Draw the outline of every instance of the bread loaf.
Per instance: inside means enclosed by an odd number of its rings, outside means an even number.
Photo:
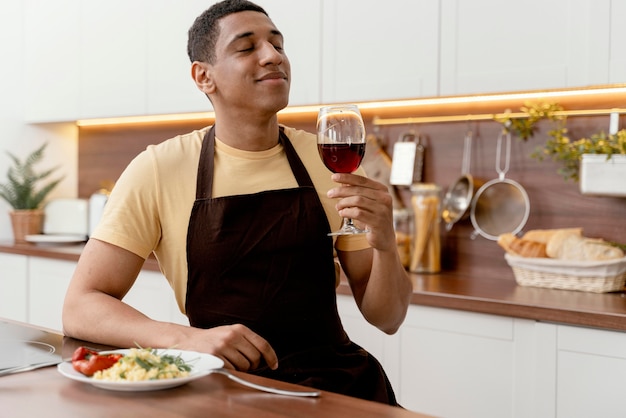
[[[505,249],[508,253],[524,257],[536,257],[545,258],[547,257],[546,248],[546,244],[540,242],[524,239],[520,239],[511,233],[507,233],[499,236],[497,241],[500,246]]]
[[[582,236],[571,230],[562,230],[554,233],[546,245],[546,252],[549,257],[553,258],[583,261],[595,261],[615,259],[624,257],[624,252],[620,249],[600,239],[593,239]]]
[[[539,242],[547,245],[547,244],[554,234],[561,231],[565,231],[573,233],[579,236],[582,236],[582,228],[567,228],[563,229],[537,229],[531,230],[525,233],[522,237],[522,239]]]

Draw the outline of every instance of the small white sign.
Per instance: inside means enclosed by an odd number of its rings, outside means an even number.
[[[394,147],[390,179],[390,184],[397,185],[410,186],[413,182],[417,143],[412,141],[405,142],[395,142]]]

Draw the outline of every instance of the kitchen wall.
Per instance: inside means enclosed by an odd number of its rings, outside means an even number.
[[[23,23],[24,9],[30,2],[15,0],[0,1],[0,54],[2,58],[0,72],[0,182],[6,182],[5,175],[11,162],[5,151],[9,151],[21,158],[45,142],[49,142],[46,157],[39,167],[44,169],[60,165],[59,174],[64,174],[65,178],[50,197],[75,197],[77,193],[77,182],[78,132],[74,123],[59,123],[44,125],[29,125],[24,123],[25,108],[31,105],[25,99],[24,92],[29,81],[25,77],[24,67],[28,65],[41,67],[39,71],[42,78],[48,78],[48,82],[52,84],[56,81],[48,76],[45,62],[34,62],[26,63],[24,59],[24,38]],[[0,240],[9,240],[13,238],[8,212],[11,208],[4,200],[0,200]],[[48,36],[43,33],[39,36]]]

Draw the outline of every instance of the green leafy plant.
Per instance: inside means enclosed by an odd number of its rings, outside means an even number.
[[[529,116],[513,117],[511,112],[507,111],[500,117],[494,119],[503,124],[503,129],[525,141],[534,135],[537,131],[537,123],[542,120],[548,120],[553,122],[553,128],[548,131],[548,139],[545,144],[537,147],[530,156],[540,161],[549,158],[559,163],[561,166],[558,170],[565,180],[579,181],[579,169],[583,154],[600,154],[607,155],[607,161],[613,154],[626,154],[626,129],[621,130],[615,134],[609,136],[604,132],[595,133],[587,138],[572,140],[568,135],[566,124],[567,117],[559,112],[564,111],[560,105],[553,103],[538,103],[534,104],[527,104],[519,110]]]
[[[546,119],[559,124],[565,124],[566,116],[558,114],[564,109],[559,105],[554,103],[527,103],[519,110],[528,116],[514,117],[510,110],[505,111],[502,116],[494,118],[495,120],[503,124],[505,130],[525,141],[534,135],[537,130],[536,124],[540,121]]]
[[[626,129],[623,129],[612,135],[608,135],[604,132],[592,134],[589,138],[583,138],[573,141],[568,137],[566,128],[561,128],[549,132],[550,137],[543,146],[536,149],[531,156],[540,160],[549,157],[554,161],[559,162],[561,166],[558,171],[566,180],[570,179],[575,181],[579,181],[579,170],[580,162],[583,154],[602,154],[607,156],[607,161],[612,155],[619,154],[626,154]]]
[[[42,160],[47,143],[45,143],[40,147],[27,156],[23,161],[8,151],[6,152],[12,160],[13,164],[8,170],[7,175],[8,182],[0,185],[0,197],[7,201],[12,208],[16,210],[29,210],[38,209],[48,194],[56,187],[63,177],[48,182],[42,185],[39,184],[45,180],[56,171],[58,167],[39,172],[35,171],[34,166]]]

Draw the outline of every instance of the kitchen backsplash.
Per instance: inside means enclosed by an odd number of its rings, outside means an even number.
[[[528,193],[530,201],[530,215],[524,230],[576,226],[583,226],[585,235],[620,242],[626,242],[626,198],[597,197],[581,195],[577,183],[570,180],[566,181],[557,173],[558,165],[548,160],[541,162],[529,156],[547,137],[548,125],[540,123],[536,135],[525,142],[515,137],[512,141],[510,169],[505,177],[520,183]],[[419,135],[425,147],[424,182],[437,183],[445,189],[461,175],[464,137],[468,129],[473,132],[470,172],[475,177],[487,181],[498,177],[495,164],[496,144],[501,125],[492,121],[465,123],[461,122],[374,127],[369,120],[367,133],[376,135],[388,153],[392,156],[394,143],[407,131],[412,130]],[[87,198],[101,187],[102,181],[115,181],[129,161],[149,144],[157,143],[179,134],[203,127],[203,123],[160,124],[98,128],[79,128],[79,197]],[[512,278],[512,274],[503,257],[503,252],[496,243],[479,236],[472,240],[473,227],[469,219],[465,218],[455,224],[451,231],[442,231],[443,257],[443,270],[494,277]],[[572,117],[568,119],[569,134],[576,139],[601,130],[608,130],[608,117]],[[314,132],[316,120],[289,120],[289,125]],[[400,188],[398,192],[404,204],[408,206],[409,188]]]

